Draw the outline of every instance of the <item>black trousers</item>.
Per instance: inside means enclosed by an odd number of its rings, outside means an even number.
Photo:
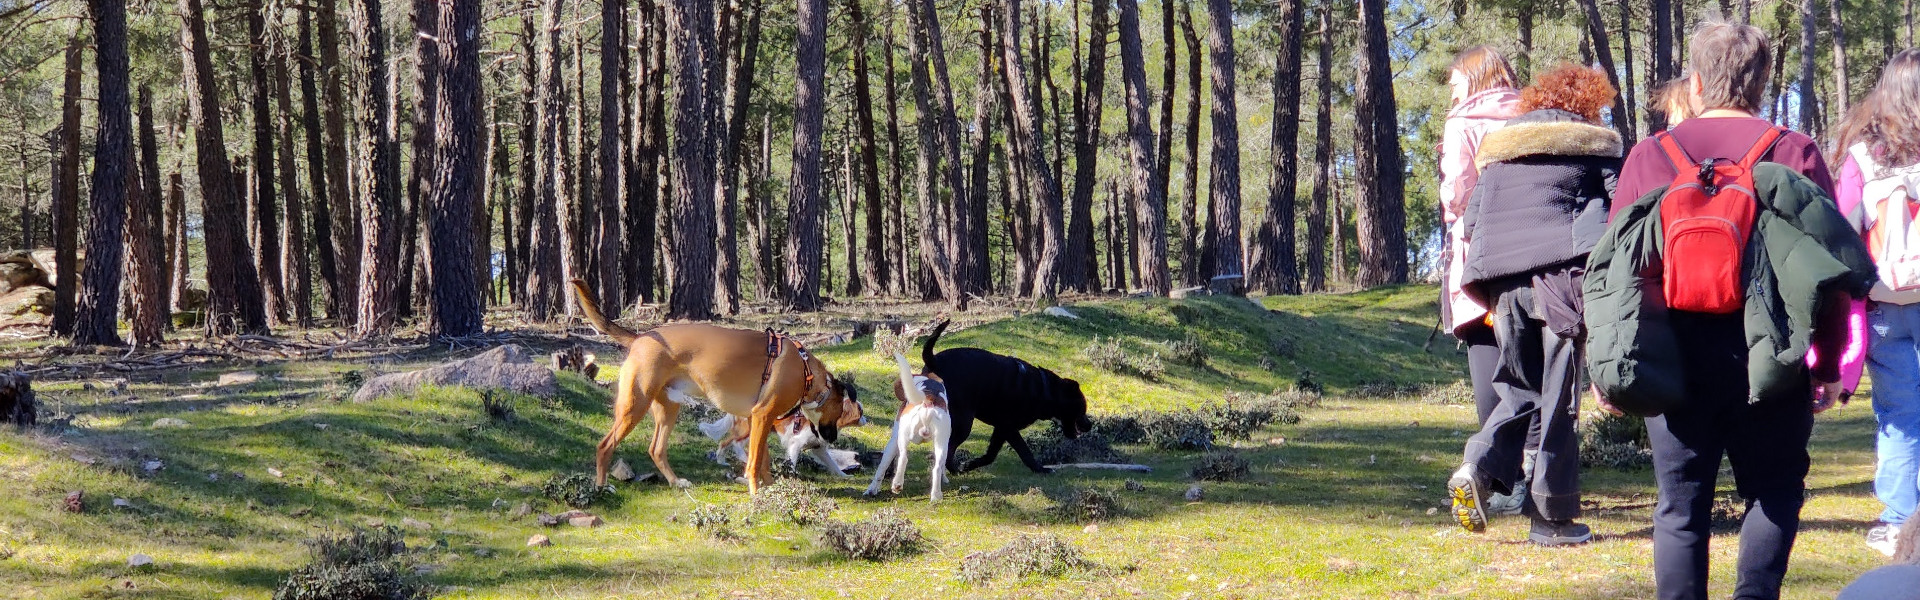
[[[1534,287],[1525,277],[1489,290],[1496,294],[1497,329],[1502,332],[1499,364],[1492,385],[1500,401],[1487,417],[1480,431],[1467,440],[1463,459],[1488,476],[1494,490],[1510,494],[1518,482],[1530,431],[1539,423],[1538,453],[1529,484],[1529,499],[1537,516],[1552,520],[1572,520],[1580,515],[1578,440],[1575,425],[1578,414],[1577,376],[1580,340],[1561,336],[1550,327],[1536,308]]]
[[[1686,363],[1688,404],[1647,421],[1660,496],[1654,517],[1654,554],[1657,597],[1663,600],[1708,599],[1708,548],[1714,491],[1723,455],[1731,461],[1737,492],[1746,502],[1746,515],[1740,533],[1735,599],[1778,599],[1799,523],[1810,459],[1807,448],[1813,424],[1811,392],[1807,402],[1775,401],[1748,403],[1747,354],[1741,316],[1674,315],[1673,321]]]

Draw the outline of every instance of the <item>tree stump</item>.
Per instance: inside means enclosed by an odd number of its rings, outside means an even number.
[[[0,372],[0,420],[22,427],[33,426],[37,420],[37,406],[29,377],[21,372]]]

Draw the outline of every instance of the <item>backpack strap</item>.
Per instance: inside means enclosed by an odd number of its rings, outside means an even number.
[[[1684,149],[1678,145],[1669,132],[1662,132],[1654,136],[1658,144],[1670,162],[1676,173],[1683,173],[1697,165]]]
[[[1784,130],[1776,126],[1772,126],[1762,133],[1750,151],[1739,163],[1743,168],[1750,169],[1770,153],[1784,135]]]

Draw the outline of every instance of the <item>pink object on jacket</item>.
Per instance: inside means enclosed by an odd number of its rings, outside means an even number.
[[[1867,302],[1864,298],[1851,301],[1848,319],[1848,334],[1846,347],[1839,359],[1841,381],[1844,389],[1850,392],[1857,390],[1865,366],[1868,343],[1867,326]],[[1835,188],[1836,209],[1843,215],[1847,215],[1858,232],[1863,223],[1857,216],[1863,201],[1863,192],[1866,181],[1860,165],[1850,156],[1841,168]],[[1806,362],[1811,367],[1818,367],[1822,358],[1810,347]]]
[[[1475,159],[1482,141],[1487,134],[1504,126],[1508,120],[1518,116],[1519,93],[1511,88],[1496,88],[1472,95],[1450,110],[1446,117],[1439,159],[1442,183],[1440,193],[1443,222],[1447,230],[1450,253],[1444,288],[1444,297],[1450,317],[1446,327],[1457,333],[1462,325],[1482,321],[1488,310],[1462,292],[1461,282],[1467,247],[1463,218],[1472,187],[1478,176]]]

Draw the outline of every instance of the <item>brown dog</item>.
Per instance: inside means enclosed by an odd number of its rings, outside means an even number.
[[[613,410],[614,425],[597,447],[597,484],[603,485],[616,447],[638,425],[644,414],[651,414],[656,425],[648,453],[663,476],[679,488],[690,484],[676,476],[668,463],[667,445],[682,404],[703,399],[725,412],[747,421],[748,462],[746,475],[752,492],[771,480],[767,441],[777,420],[796,414],[804,415],[824,440],[835,441],[847,412],[859,415],[859,405],[852,386],[833,378],[826,366],[793,340],[752,331],[696,323],[662,326],[643,333],[632,332],[606,318],[594,303],[584,281],[575,278],[572,283],[585,317],[594,327],[629,349],[620,371]]]

